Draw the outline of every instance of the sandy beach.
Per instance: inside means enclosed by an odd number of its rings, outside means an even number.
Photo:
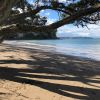
[[[0,100],[100,100],[100,61],[86,60],[71,56],[66,56],[59,54],[50,53],[35,49],[29,49],[3,44],[1,45],[0,46]]]

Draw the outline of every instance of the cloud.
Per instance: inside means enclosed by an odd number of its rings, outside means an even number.
[[[51,13],[46,10],[41,10],[40,13],[42,16],[45,16],[49,17]]]
[[[47,23],[47,25],[54,23],[57,19],[52,18],[48,18]]]
[[[41,13],[44,13],[45,10],[41,10]]]
[[[51,14],[48,12],[44,14],[47,16],[49,16]]]
[[[66,2],[66,0],[59,0],[59,2]]]
[[[61,37],[70,37],[81,36],[85,37],[83,36],[90,37],[100,37],[100,25],[92,25],[92,24],[87,26],[90,28],[88,30],[85,26],[85,28],[80,28],[82,27],[78,28],[77,27],[72,25],[67,25],[69,26],[66,25],[58,29],[58,36]]]

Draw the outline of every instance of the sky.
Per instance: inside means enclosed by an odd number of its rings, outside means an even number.
[[[92,24],[88,25],[88,29],[87,27],[82,28],[81,25],[79,28],[75,26],[72,24],[68,25],[66,25],[59,28],[58,31],[57,36],[60,37],[79,37],[77,36],[82,37],[100,37],[100,24],[96,25]],[[60,19],[59,16],[59,15],[56,11],[52,10],[43,10],[40,12],[41,16],[47,16],[48,18],[47,25],[52,23]],[[64,2],[67,0],[60,0],[60,2]],[[32,0],[29,0],[30,3],[32,3]]]

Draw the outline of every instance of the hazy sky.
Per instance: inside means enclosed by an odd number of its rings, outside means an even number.
[[[58,34],[56,35],[60,36],[64,36],[62,37],[67,36],[67,37],[72,36],[72,37],[75,36],[85,36],[96,37],[100,37],[100,24],[98,25],[92,25],[94,24],[88,25],[88,28],[84,27],[86,28],[82,28],[81,26],[78,28],[75,26],[71,24],[70,25],[66,25],[59,28],[58,30]],[[52,10],[42,10],[40,14],[43,16],[47,16],[48,17],[48,21],[47,24],[50,24],[58,20],[59,20],[59,14],[56,12]],[[60,0],[60,2],[64,2],[67,0]],[[30,1],[32,4],[32,0],[27,0]],[[41,2],[40,4],[42,5]]]

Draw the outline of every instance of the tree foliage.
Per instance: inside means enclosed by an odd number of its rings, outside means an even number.
[[[100,0],[66,0],[62,2],[60,1],[62,0],[33,0],[33,2],[31,3],[29,3],[29,0],[1,0],[0,3],[0,23],[1,27],[0,32],[1,37],[3,34],[4,36],[8,35],[7,33],[25,32],[31,32],[29,31],[36,32],[42,32],[40,33],[47,32],[48,34],[48,30],[52,32],[54,30],[64,25],[70,24],[71,23],[77,26],[81,25],[82,27],[87,26],[88,22],[90,24],[97,24],[100,20]],[[62,18],[56,22],[53,23],[49,25],[46,24],[47,20],[47,18],[39,15],[40,11],[44,10],[48,9],[49,9],[57,11]],[[20,8],[20,12],[19,10]]]

